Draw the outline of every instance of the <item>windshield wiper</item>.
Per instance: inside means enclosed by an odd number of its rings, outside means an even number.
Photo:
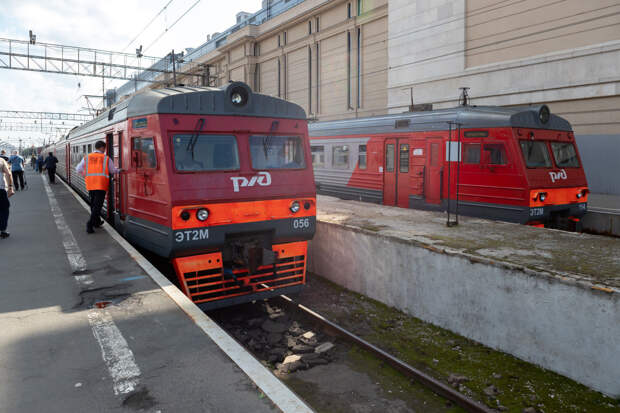
[[[198,139],[199,135],[203,128],[205,123],[205,119],[204,118],[200,118],[197,122],[196,127],[190,140],[186,148],[186,151],[191,151],[192,159],[193,161],[194,159],[194,149]]]
[[[270,135],[266,136],[267,137],[263,137],[263,148],[265,157],[265,161],[267,159],[268,155],[268,153],[273,143],[273,138],[275,137],[271,135],[278,127],[279,125],[279,121],[273,121],[270,128]]]

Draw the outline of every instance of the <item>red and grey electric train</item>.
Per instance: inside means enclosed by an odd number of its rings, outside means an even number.
[[[412,208],[455,211],[456,207],[461,214],[540,226],[579,229],[579,221],[587,209],[588,187],[571,126],[568,121],[551,113],[546,105],[532,107],[488,107],[462,106],[451,109],[314,123],[309,125],[313,163],[318,192],[339,197]]]
[[[306,115],[301,107],[283,100],[255,93],[244,83],[234,82],[221,89],[201,87],[176,87],[143,92],[113,107],[95,119],[71,131],[64,140],[54,146],[59,161],[57,173],[82,195],[87,195],[83,177],[75,172],[76,164],[92,150],[97,139],[106,141],[109,155],[123,170],[111,186],[104,208],[105,218],[130,242],[160,256],[171,259],[182,291],[205,310],[297,291],[305,284],[307,243],[314,235],[316,223],[316,192],[311,162]]]

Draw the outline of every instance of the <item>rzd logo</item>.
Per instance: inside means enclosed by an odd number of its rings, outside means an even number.
[[[558,172],[549,172],[549,175],[552,181],[553,184],[555,181],[560,179],[565,180],[567,179],[567,174],[565,170],[563,169],[562,169]]]
[[[251,187],[257,184],[261,186],[269,186],[271,183],[271,175],[267,172],[259,172],[257,176],[252,176],[249,180],[244,177],[231,177],[233,184],[234,192],[239,192],[239,187]]]

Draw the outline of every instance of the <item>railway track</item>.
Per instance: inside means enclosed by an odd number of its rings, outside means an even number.
[[[409,381],[417,384],[446,400],[449,406],[457,406],[467,412],[492,412],[496,411],[478,402],[381,349],[303,305],[295,302],[292,298],[283,295],[269,300],[267,306],[273,308],[284,310],[287,318],[296,323],[306,325],[310,324],[315,327],[315,331],[319,331],[329,337],[333,337],[363,350],[379,361],[379,365],[384,363],[403,374]],[[256,347],[256,342],[261,340],[256,334],[250,334],[253,338],[240,336],[240,325],[250,325],[246,329],[257,331],[256,327],[264,321],[255,321],[256,313],[249,309],[246,317],[251,320],[244,319],[238,311],[230,311],[230,309],[224,309],[209,313],[217,322],[234,336],[260,359],[264,360],[265,364],[274,364],[274,360],[265,355],[269,353]],[[303,398],[305,394],[300,394]]]
[[[482,413],[489,413],[494,411],[428,375],[420,370],[415,368],[401,360],[395,357],[329,320],[304,305],[296,303],[293,299],[284,295],[272,300],[278,300],[286,308],[290,311],[297,311],[302,313],[335,335],[345,339],[364,349],[410,378],[420,383],[435,393],[449,400],[458,406],[469,412]]]

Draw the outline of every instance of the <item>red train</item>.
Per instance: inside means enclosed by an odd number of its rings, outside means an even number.
[[[204,310],[297,291],[305,284],[307,243],[313,236],[316,224],[316,192],[311,163],[306,114],[299,106],[276,98],[254,93],[243,83],[235,82],[221,89],[198,87],[177,87],[143,92],[113,107],[95,119],[73,130],[54,148],[59,161],[58,174],[80,193],[86,197],[84,178],[74,171],[78,162],[92,150],[97,139],[107,141],[108,153],[124,171],[113,182],[104,207],[105,218],[130,242],[160,256],[171,259],[177,274],[179,287]]]
[[[534,107],[486,107],[464,106],[451,109],[314,123],[309,126],[314,170],[319,193],[402,207],[457,211],[465,215],[543,226],[578,229],[580,219],[587,210],[588,187],[571,126],[568,121],[551,113],[546,105]]]

